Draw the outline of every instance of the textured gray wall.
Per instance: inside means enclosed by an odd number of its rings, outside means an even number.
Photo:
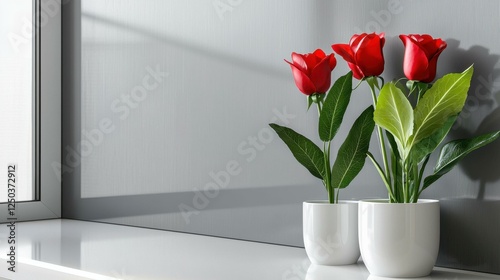
[[[302,246],[301,223],[301,201],[327,198],[323,187],[295,162],[287,149],[267,127],[267,123],[276,119],[312,137],[316,134],[316,117],[314,109],[306,113],[305,99],[294,86],[289,67],[283,61],[292,51],[307,52],[319,47],[329,52],[333,42],[347,42],[352,34],[363,31],[387,32],[385,79],[400,77],[403,47],[396,35],[403,33],[428,33],[447,40],[448,47],[440,58],[438,74],[461,71],[474,62],[476,69],[468,101],[457,125],[452,132],[454,139],[500,128],[500,113],[498,109],[500,40],[500,2],[493,0],[476,2],[460,0],[432,1],[263,1],[84,0],[65,3],[63,12],[64,58],[64,128],[63,217],[117,223],[298,246]],[[442,239],[438,265],[500,273],[500,173],[497,169],[500,143],[496,143],[467,158],[461,165],[424,193],[424,197],[442,199]],[[373,167],[368,163],[359,177],[340,195],[343,199],[385,196],[385,191]],[[353,97],[344,123],[349,124],[371,102],[367,87],[362,86]],[[340,59],[334,74],[335,78],[348,71],[345,63]],[[333,145],[338,148],[349,127],[345,124]],[[222,188],[215,188],[215,176],[222,180]],[[282,117],[285,109],[291,117]],[[372,151],[378,148],[373,140]]]

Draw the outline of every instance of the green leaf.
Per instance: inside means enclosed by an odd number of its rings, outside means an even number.
[[[350,72],[339,78],[334,84],[330,90],[324,102],[319,119],[319,135],[321,140],[325,142],[332,140],[336,134],[341,124],[347,107],[349,103],[352,91],[352,72]]]
[[[391,151],[391,167],[393,176],[392,177],[393,181],[392,183],[395,191],[394,195],[396,199],[397,201],[398,199],[398,195],[397,191],[402,185],[402,174],[401,176],[402,169],[401,162],[401,158],[399,154],[398,149],[396,142],[394,138],[390,133],[386,131],[386,135],[390,145]]]
[[[444,174],[434,174],[429,176],[424,179],[424,183],[421,191],[419,192],[421,192],[427,188],[436,181],[444,175]]]
[[[407,145],[409,139],[413,131],[413,109],[409,101],[403,93],[394,83],[391,82],[384,85],[381,90],[378,98],[374,115],[374,119],[376,124],[390,132],[394,137],[398,146],[399,152],[402,158],[405,159],[408,152]]]
[[[412,142],[411,146],[430,136],[445,124],[451,116],[457,115],[462,109],[465,103],[470,85],[471,79],[473,72],[473,66],[471,66],[462,73],[454,73],[446,75],[436,81],[420,100],[414,111],[415,120],[415,124]]]
[[[346,188],[351,182],[359,173],[364,166],[365,160],[369,147],[371,137],[374,127],[373,114],[374,108],[370,106],[357,118],[353,125],[344,142],[339,149],[338,154],[332,169],[332,184],[334,188]]]
[[[433,133],[433,134],[417,143],[413,146],[410,153],[410,157],[415,164],[418,164],[424,160],[426,156],[432,153],[442,142],[446,137],[451,128],[455,122],[457,115],[448,118],[448,119],[443,125],[443,126]]]
[[[471,152],[490,143],[495,140],[500,136],[500,131],[490,133],[481,135],[473,138],[456,140],[450,142],[444,145],[441,150],[440,155],[434,170],[434,174],[427,177],[424,181],[423,189],[427,188],[430,185],[442,176],[451,170],[457,163]]]
[[[386,132],[386,136],[389,142],[392,153],[398,158],[400,158],[399,152],[398,151],[398,147],[393,135],[387,131]]]
[[[276,132],[280,138],[284,141],[296,159],[306,168],[307,168],[312,175],[320,179],[324,179],[325,175],[324,155],[320,148],[310,140],[304,136],[300,134],[289,128],[272,123],[273,124],[269,124]]]
[[[389,195],[391,199],[395,200],[390,184],[390,183],[387,178],[379,163],[375,160],[374,156],[369,152],[367,152],[367,156],[372,162],[378,172],[384,183],[387,189]]]
[[[488,144],[497,139],[500,135],[500,131],[485,134],[468,139],[455,140],[445,144],[441,150],[440,156],[433,173],[439,174],[448,172],[455,165],[464,157],[473,151]]]

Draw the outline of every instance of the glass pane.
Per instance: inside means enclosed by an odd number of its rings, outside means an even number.
[[[34,66],[33,44],[34,40],[33,9],[34,5],[32,0],[0,0],[0,127],[0,202],[6,202],[7,198],[8,170],[8,165],[15,165],[15,177],[16,201],[34,200],[34,116],[35,100],[33,79],[34,75]]]

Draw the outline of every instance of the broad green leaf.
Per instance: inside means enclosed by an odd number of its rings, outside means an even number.
[[[384,85],[381,90],[378,98],[374,115],[374,119],[376,124],[390,132],[394,137],[398,146],[399,152],[402,158],[405,159],[408,152],[407,145],[409,139],[413,131],[413,109],[409,101],[403,93],[394,83],[391,82]]]
[[[436,131],[431,135],[417,143],[412,147],[410,154],[410,158],[414,164],[418,164],[424,160],[426,156],[432,153],[442,142],[446,137],[451,128],[455,122],[457,115],[448,118],[448,119],[443,125],[443,126]]]
[[[334,84],[330,90],[324,102],[319,119],[319,135],[321,140],[326,142],[332,140],[336,134],[341,124],[347,107],[349,103],[352,91],[352,72],[350,72],[339,78]]]
[[[356,119],[344,142],[339,149],[338,154],[332,169],[332,184],[334,188],[346,188],[358,174],[364,166],[366,155],[368,151],[371,137],[374,128],[373,113],[374,107],[370,106]]]
[[[500,131],[484,134],[473,138],[456,140],[450,142],[444,145],[441,150],[440,155],[434,170],[434,174],[429,176],[424,180],[424,184],[423,189],[427,188],[427,187],[452,169],[457,163],[471,152],[490,143],[495,140],[500,136]]]
[[[398,150],[397,144],[395,140],[393,135],[387,131],[386,132],[386,136],[390,145],[391,151],[398,159],[400,156]]]
[[[414,111],[415,120],[415,124],[412,142],[411,146],[428,137],[444,125],[450,117],[458,114],[462,109],[465,103],[473,72],[473,66],[471,66],[462,73],[454,73],[446,75],[436,81],[420,100]]]
[[[422,191],[427,188],[436,181],[444,175],[445,174],[432,174],[424,179],[424,183],[423,186]]]
[[[497,139],[500,135],[500,131],[485,134],[468,139],[464,139],[456,140],[450,142],[444,145],[442,149],[434,171],[435,174],[439,174],[448,172],[455,165],[464,157],[473,151],[488,144]]]
[[[325,174],[324,155],[320,148],[310,140],[304,136],[300,134],[289,128],[272,123],[273,124],[269,124],[276,132],[280,138],[284,141],[296,159],[306,168],[307,168],[312,175],[320,179],[323,179]]]

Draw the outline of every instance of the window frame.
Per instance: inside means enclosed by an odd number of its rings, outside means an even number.
[[[35,184],[35,199],[31,201],[16,202],[15,217],[18,221],[24,221],[57,218],[61,218],[61,175],[54,171],[53,163],[61,163],[61,54],[61,1],[45,0],[35,0],[35,46],[35,75],[34,73],[36,115],[35,120],[35,137],[34,141],[35,153],[33,160],[35,164],[34,174]],[[9,222],[7,203],[0,203],[0,223]],[[2,187],[3,191],[7,191],[6,187]]]

